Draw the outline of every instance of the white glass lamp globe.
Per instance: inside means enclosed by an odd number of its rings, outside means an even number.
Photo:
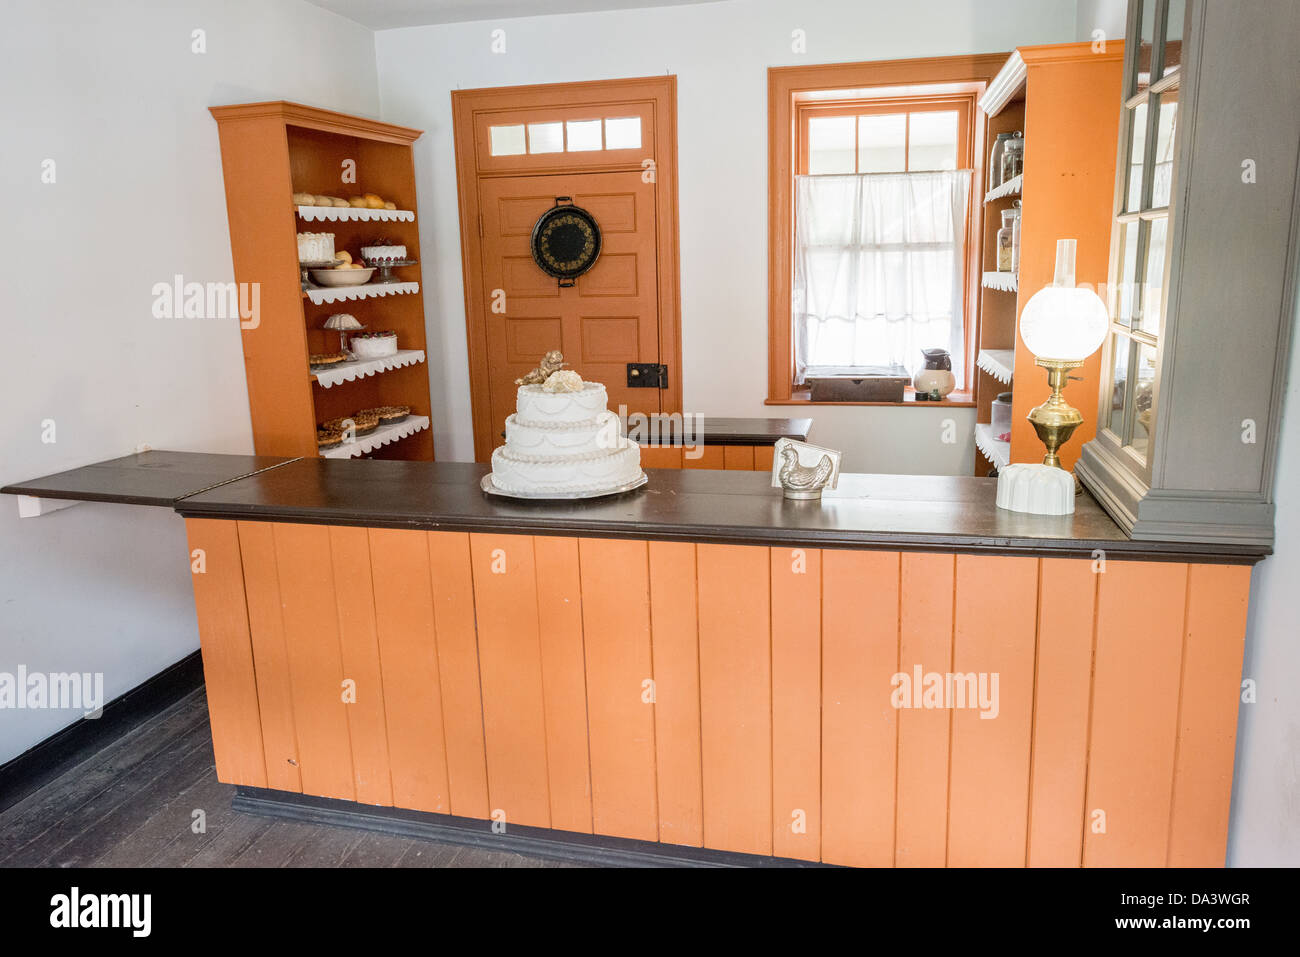
[[[1058,240],[1055,282],[1035,293],[1026,304],[1020,319],[1019,329],[1026,346],[1038,358],[1065,361],[1082,361],[1098,350],[1104,341],[1109,325],[1107,306],[1093,290],[1074,286],[1074,265],[1076,240]]]

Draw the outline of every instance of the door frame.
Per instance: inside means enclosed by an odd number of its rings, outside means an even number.
[[[656,247],[659,313],[659,361],[669,367],[669,387],[660,391],[661,412],[681,412],[681,357],[677,161],[676,76],[650,77],[451,91],[455,148],[467,343],[475,454],[476,461],[488,461],[495,444],[490,416],[486,302],[482,281],[481,207],[478,187],[481,179],[506,176],[632,171],[643,172],[645,159],[653,160],[656,188]],[[600,163],[601,153],[558,153],[552,165],[536,165],[533,156],[526,167],[485,170],[480,160],[476,130],[482,114],[560,107],[597,107],[602,110],[630,103],[650,104],[653,126],[653,154],[631,160],[621,157]]]

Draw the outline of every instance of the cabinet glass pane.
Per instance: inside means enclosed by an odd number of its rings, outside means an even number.
[[[1167,91],[1155,98],[1158,102],[1158,109],[1155,154],[1153,159],[1151,207],[1156,208],[1167,206],[1170,200],[1171,181],[1173,168],[1179,90],[1175,88]]]
[[[1135,382],[1133,432],[1130,444],[1134,450],[1146,455],[1149,444],[1150,435],[1154,432],[1154,389],[1156,354],[1156,349],[1150,345],[1138,344],[1134,374]]]
[[[1145,102],[1132,109],[1130,120],[1130,138],[1129,153],[1130,157],[1125,209],[1131,212],[1140,210],[1144,178],[1144,165],[1148,106]]]
[[[1142,331],[1154,336],[1159,335],[1162,310],[1164,267],[1168,220],[1163,217],[1150,222],[1144,267],[1140,317],[1138,326]]]
[[[1136,286],[1140,228],[1141,223],[1135,220],[1120,226],[1120,239],[1119,254],[1120,271],[1115,304],[1115,321],[1127,326],[1131,326],[1135,308],[1138,301]]]
[[[808,157],[808,173],[812,175],[851,174],[855,172],[854,131],[857,118],[853,116],[837,116],[833,117],[814,117],[809,120],[808,129],[809,150]]]
[[[906,170],[907,114],[889,114],[885,115],[866,115],[858,117],[858,154],[859,160],[858,173],[899,172]]]
[[[1130,355],[1130,340],[1126,335],[1115,333],[1113,337],[1112,351],[1113,361],[1112,393],[1110,409],[1106,427],[1119,438],[1121,442],[1125,441],[1124,415],[1128,397],[1127,391],[1129,379]]]
[[[1181,65],[1181,47],[1186,11],[1186,0],[1169,0],[1164,36],[1165,42],[1162,61],[1163,62],[1162,75],[1168,75]]]
[[[1141,8],[1139,18],[1139,26],[1140,44],[1138,54],[1137,73],[1134,86],[1129,91],[1130,95],[1146,89],[1149,85],[1154,37],[1157,0],[1141,0]]]

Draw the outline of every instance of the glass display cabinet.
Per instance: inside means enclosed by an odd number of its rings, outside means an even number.
[[[1297,153],[1300,142],[1300,73],[1294,69],[1294,51],[1300,40],[1300,6],[1288,0],[1219,5],[1205,0],[1130,0],[1126,52],[1107,300],[1112,322],[1104,352],[1096,437],[1084,446],[1075,472],[1133,538],[1271,542],[1273,534],[1273,473],[1281,400],[1295,302]],[[1240,70],[1243,60],[1257,68]]]

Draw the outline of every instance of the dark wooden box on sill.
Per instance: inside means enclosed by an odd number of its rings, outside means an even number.
[[[902,365],[857,367],[849,371],[840,371],[807,377],[811,400],[831,402],[903,402],[905,387],[910,383],[911,377]]]

